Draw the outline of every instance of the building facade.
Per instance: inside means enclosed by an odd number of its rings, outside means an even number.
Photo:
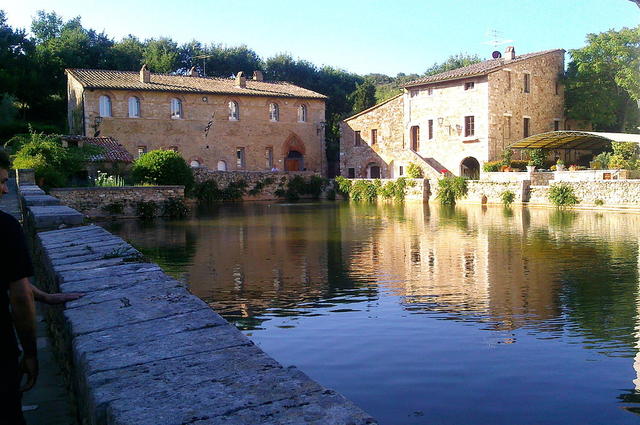
[[[529,135],[564,129],[564,96],[561,78],[564,68],[564,49],[552,50],[516,56],[513,47],[508,47],[504,56],[416,80],[404,86],[402,94],[344,120],[341,126],[341,175],[360,178],[393,178],[405,175],[407,165],[412,162],[421,166],[429,178],[445,172],[472,177],[478,176],[481,165],[487,161],[498,159],[509,144]]]
[[[139,73],[105,70],[67,69],[68,93],[68,125],[72,134],[91,136],[106,136],[114,138],[136,157],[155,148],[176,150],[194,167],[205,166],[211,169],[226,170],[261,171],[275,169],[289,171],[308,170],[324,174],[326,166],[324,142],[325,96],[289,83],[264,81],[261,72],[256,71],[252,79],[247,79],[241,72],[233,79],[199,77],[194,70],[184,76],[149,73],[144,65]]]

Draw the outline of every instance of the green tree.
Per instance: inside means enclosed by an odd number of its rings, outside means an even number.
[[[428,76],[433,75],[452,70],[464,67],[482,61],[482,59],[477,55],[470,55],[463,53],[452,55],[443,62],[441,63],[435,63],[425,71],[424,76]]]
[[[110,56],[110,61],[114,69],[119,70],[132,71],[136,71],[141,68],[144,49],[144,44],[136,37],[132,35],[129,35],[118,42],[114,43],[109,52]]]
[[[373,83],[369,79],[365,79],[363,83],[357,85],[355,91],[348,96],[353,105],[352,108],[352,113],[356,114],[371,107],[375,105],[376,101],[375,92],[375,87]]]
[[[568,117],[591,122],[596,130],[636,132],[639,121],[638,104],[640,100],[640,26],[633,28],[624,28],[618,31],[612,30],[598,34],[587,34],[587,46],[569,51],[572,58],[566,73],[566,101],[565,106]]]
[[[132,167],[132,174],[135,181],[141,183],[148,183],[162,185],[184,185],[186,191],[190,191],[194,184],[194,179],[192,171],[180,154],[174,151],[154,150],[143,155],[136,160]]]
[[[177,71],[179,64],[179,53],[177,43],[171,39],[166,37],[162,37],[158,39],[150,39],[145,41],[145,45],[143,53],[143,60],[152,72],[163,73],[171,73]]]

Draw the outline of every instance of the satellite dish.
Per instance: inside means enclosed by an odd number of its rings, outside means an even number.
[[[500,51],[493,51],[492,56],[493,59],[497,59],[502,57],[500,56],[502,56]]]

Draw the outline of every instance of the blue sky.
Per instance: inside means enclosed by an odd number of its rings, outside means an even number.
[[[587,33],[636,26],[640,23],[640,8],[628,0],[533,0],[365,1],[335,0],[305,1],[276,0],[268,1],[134,0],[84,1],[56,0],[47,2],[22,0],[0,5],[5,10],[10,26],[28,29],[32,18],[38,9],[53,10],[66,19],[80,15],[84,26],[105,32],[117,40],[130,33],[142,39],[167,35],[180,43],[194,39],[206,43],[217,43],[230,46],[245,44],[264,58],[284,52],[320,65],[329,65],[361,74],[376,72],[394,76],[398,73],[423,73],[432,63],[442,61],[450,55],[463,52],[489,58],[493,47],[483,43],[490,40],[489,31],[498,30],[503,38],[512,40],[518,54],[556,48],[572,49],[582,47]]]

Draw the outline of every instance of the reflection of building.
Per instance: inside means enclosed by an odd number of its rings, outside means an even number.
[[[481,163],[499,158],[504,148],[514,141],[533,134],[562,129],[564,96],[560,78],[564,68],[564,50],[550,50],[516,56],[513,47],[508,47],[503,58],[491,59],[462,68],[422,78],[405,85],[403,94],[346,119],[341,127],[341,174],[348,177],[393,178],[404,175],[409,162],[418,163],[431,176],[438,176],[444,168],[457,175],[476,176]]]
[[[201,78],[194,70],[188,75],[151,74],[144,66],[139,73],[104,70],[66,69],[68,81],[68,122],[71,133],[92,136],[108,136],[116,139],[136,156],[153,149],[171,149],[179,151],[193,166],[203,166],[220,170],[304,170],[324,172],[324,142],[325,96],[285,82],[268,82],[263,80],[262,73],[256,71],[252,79],[247,79],[240,72],[235,79]]]

